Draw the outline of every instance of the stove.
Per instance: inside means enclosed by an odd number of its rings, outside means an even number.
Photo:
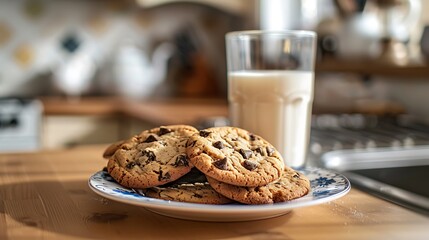
[[[41,138],[42,110],[42,105],[40,101],[32,99],[6,98],[2,98],[0,101],[0,152],[32,151],[41,148]]]
[[[407,115],[393,116],[384,116],[382,117],[373,115],[351,114],[326,114],[324,115],[316,115],[312,117],[312,125],[309,149],[309,155],[310,161],[319,159],[325,152],[348,149],[362,150],[360,149],[371,150],[381,148],[400,149],[423,145],[429,145],[429,124],[422,120],[416,117]]]

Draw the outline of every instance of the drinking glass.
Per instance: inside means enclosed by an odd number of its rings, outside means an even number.
[[[226,40],[228,76],[228,90],[229,112],[232,125],[245,129],[261,136],[277,148],[287,165],[296,168],[303,167],[305,164],[310,131],[314,83],[314,69],[316,46],[316,33],[309,31],[243,31],[226,33]]]

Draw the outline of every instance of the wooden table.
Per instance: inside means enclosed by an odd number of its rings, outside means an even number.
[[[165,217],[148,211],[143,208],[111,201],[97,195],[90,190],[87,183],[88,177],[105,166],[105,160],[100,156],[106,145],[96,145],[64,150],[19,154],[0,154],[0,239],[78,239],[89,238],[112,239],[314,239],[429,239],[429,219],[400,207],[374,197],[355,189],[344,197],[329,203],[294,210],[286,215],[266,220],[230,223],[196,222]]]

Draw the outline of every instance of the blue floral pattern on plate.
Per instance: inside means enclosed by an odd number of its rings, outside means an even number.
[[[340,174],[329,170],[317,168],[305,168],[298,170],[309,178],[311,186],[311,191],[305,196],[291,201],[280,203],[260,205],[246,205],[237,203],[222,205],[218,205],[187,203],[171,201],[149,198],[139,194],[135,191],[121,186],[106,172],[102,171],[97,172],[89,178],[89,185],[94,192],[106,198],[132,205],[142,206],[150,210],[164,215],[187,219],[197,220],[218,221],[236,221],[261,219],[281,215],[295,208],[316,205],[334,200],[343,196],[350,190],[351,186],[347,178]]]

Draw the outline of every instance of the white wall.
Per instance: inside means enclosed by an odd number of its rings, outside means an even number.
[[[422,6],[422,22],[426,24],[429,24],[429,14],[427,14],[429,10],[429,1],[425,0],[421,0]]]

